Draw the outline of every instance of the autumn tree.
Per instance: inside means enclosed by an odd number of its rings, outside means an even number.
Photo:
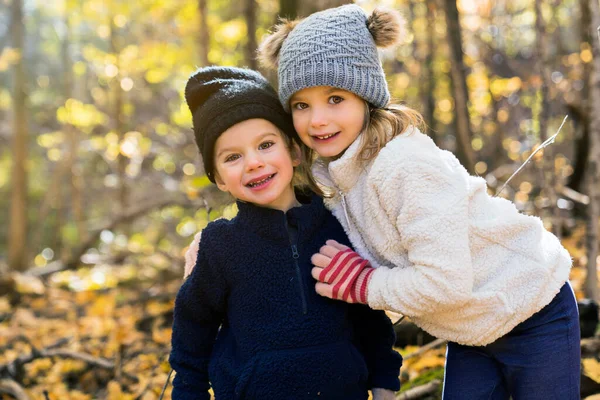
[[[298,14],[298,0],[279,0],[279,14],[278,12],[279,17],[289,19],[295,19]]]
[[[471,145],[472,132],[469,114],[469,95],[466,80],[466,68],[463,59],[463,50],[460,21],[456,1],[454,0],[444,0],[444,6],[448,35],[448,39],[451,61],[452,90],[454,102],[457,146],[456,155],[463,165],[470,173],[474,173],[475,157]]]
[[[26,85],[24,53],[24,39],[25,35],[22,0],[13,0],[11,10],[11,37],[12,45],[18,54],[18,58],[13,67],[13,146],[12,155],[13,159],[12,176],[12,186],[10,220],[9,249],[9,266],[15,270],[24,270],[28,267],[27,262],[27,203],[28,177],[26,164],[28,151],[28,131],[26,115]]]
[[[247,40],[245,48],[245,53],[246,63],[250,69],[257,69],[258,66],[256,56],[257,43],[256,36],[256,5],[257,7],[256,0],[245,0],[244,7],[245,5],[244,14],[246,22],[247,32]]]
[[[593,66],[590,78],[590,103],[591,107],[590,132],[588,171],[588,182],[587,187],[590,200],[588,207],[587,234],[586,238],[587,260],[586,296],[600,302],[597,271],[598,263],[598,250],[600,207],[600,94],[600,31],[600,5],[597,0],[590,0],[589,9],[591,13],[590,23],[590,37],[592,45],[593,59]]]
[[[198,47],[200,58],[200,62],[202,66],[208,66],[210,62],[208,57],[209,51],[209,36],[207,14],[207,0],[198,0],[199,29],[198,32]]]

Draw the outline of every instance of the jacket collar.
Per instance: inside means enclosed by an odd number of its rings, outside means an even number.
[[[353,188],[361,174],[364,172],[365,162],[358,159],[359,155],[359,151],[362,144],[363,135],[361,134],[355,140],[346,150],[342,156],[336,160],[327,163],[320,161],[316,162],[312,169],[313,174],[317,181],[325,186],[333,189],[340,190],[344,193],[346,193]]]
[[[298,241],[302,242],[310,240],[312,233],[319,229],[324,219],[326,211],[321,198],[315,194],[307,195],[302,195],[297,192],[297,197],[302,206],[292,208],[285,213],[282,211],[270,208],[257,206],[251,203],[240,201],[236,201],[239,211],[235,219],[244,227],[251,230],[265,239],[279,242],[289,244],[290,238],[288,227],[290,225],[295,226],[298,231]]]

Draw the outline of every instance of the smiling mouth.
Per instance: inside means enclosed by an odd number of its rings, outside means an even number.
[[[252,181],[245,185],[248,187],[253,188],[254,188],[262,185],[271,180],[276,174],[274,173],[262,179],[254,181]]]
[[[331,134],[322,135],[318,136],[318,135],[313,136],[315,139],[320,140],[326,140],[336,136],[340,133],[339,131]]]

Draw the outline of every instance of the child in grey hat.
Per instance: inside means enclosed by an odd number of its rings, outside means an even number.
[[[294,126],[301,140],[319,156],[312,172],[326,194],[325,204],[342,224],[357,252],[330,239],[312,259],[317,292],[328,298],[367,304],[374,309],[385,309],[408,315],[415,323],[434,336],[448,340],[443,399],[579,399],[580,344],[576,302],[568,281],[572,260],[557,238],[545,229],[540,218],[520,214],[512,202],[488,195],[485,179],[469,175],[452,154],[437,147],[432,140],[417,129],[423,122],[418,111],[392,103],[377,48],[389,46],[403,39],[404,21],[396,12],[377,10],[369,15],[354,4],[315,13],[303,20],[285,21],[259,46],[262,63],[278,69],[279,97],[284,108],[292,113]]]

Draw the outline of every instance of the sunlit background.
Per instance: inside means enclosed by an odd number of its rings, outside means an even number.
[[[77,325],[78,314],[86,316],[78,326],[101,350],[88,343],[78,347],[112,359],[122,346],[142,343],[139,325],[132,303],[144,303],[143,314],[162,316],[172,308],[171,302],[183,273],[183,254],[193,235],[217,217],[233,218],[237,210],[230,198],[218,192],[204,176],[191,130],[191,117],[182,96],[187,77],[199,66],[210,64],[258,67],[254,58],[256,46],[279,16],[304,15],[347,2],[338,0],[275,1],[271,0],[137,0],[23,0],[23,16],[14,17],[11,0],[0,0],[0,315],[18,315],[0,326],[0,347],[7,344],[10,330],[45,326],[30,339],[41,346],[45,335],[58,336],[59,327],[36,319],[51,307],[69,323]],[[584,285],[588,260],[585,248],[586,204],[585,171],[588,88],[592,57],[589,41],[589,11],[582,0],[544,0],[537,11],[533,0],[464,0],[456,2],[461,31],[462,66],[452,59],[448,1],[355,1],[369,12],[379,5],[398,9],[408,20],[408,35],[398,48],[381,52],[392,96],[423,113],[431,135],[439,146],[456,153],[470,171],[485,178],[493,195],[545,139],[555,134],[568,113],[569,117],[553,144],[536,153],[530,163],[514,177],[500,195],[513,200],[521,211],[542,217],[547,228],[560,236],[574,259],[572,279],[578,298],[586,297]],[[163,321],[148,331],[156,353],[150,360],[137,357],[124,368],[132,374],[143,365],[158,365],[148,377],[146,390],[120,382],[87,391],[62,383],[65,372],[51,363],[29,365],[58,381],[51,398],[92,398],[89,392],[109,398],[156,398],[169,370],[161,355],[168,351],[171,326]],[[463,70],[469,101],[456,102],[454,70]],[[458,117],[465,108],[469,118],[466,143],[460,144]],[[23,53],[15,43],[15,25],[24,22]],[[29,379],[33,396],[42,396],[45,385]],[[29,296],[40,299],[15,312],[16,304]],[[17,347],[0,357],[0,364],[13,354],[29,347]],[[19,129],[18,109],[22,103],[25,126]],[[3,296],[15,287],[22,298]],[[15,147],[16,137],[24,140],[24,152]],[[261,71],[276,85],[276,76],[272,71]],[[26,175],[12,175],[17,165],[22,165]],[[443,354],[429,362],[439,367]],[[25,93],[24,104],[15,94]],[[114,292],[110,288],[125,288],[125,292]],[[104,336],[93,336],[94,328]]]

